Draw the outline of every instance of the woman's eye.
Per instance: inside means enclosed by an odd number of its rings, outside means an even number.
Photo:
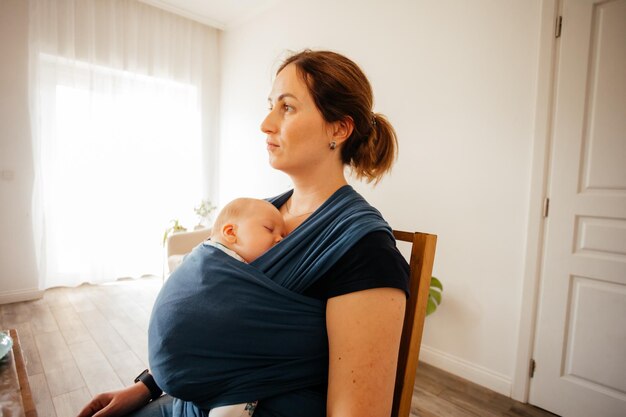
[[[286,104],[283,106],[284,110],[288,112],[293,111],[293,107],[287,104]]]

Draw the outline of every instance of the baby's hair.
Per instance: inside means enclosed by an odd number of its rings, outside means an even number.
[[[287,58],[278,69],[277,74],[289,64],[294,64],[299,74],[307,85],[308,89],[324,119],[330,123],[351,118],[354,124],[353,132],[341,147],[341,159],[344,164],[349,165],[357,178],[363,178],[368,182],[378,183],[385,173],[389,172],[397,157],[398,147],[396,132],[388,120],[383,114],[372,112],[373,96],[371,86],[366,76],[356,63],[341,54],[329,51],[314,51],[306,49]]]
[[[240,218],[253,214],[259,203],[272,205],[268,201],[251,198],[238,198],[228,203],[219,213],[213,225],[212,232],[211,231],[212,236],[216,233],[220,233],[223,226],[228,223],[235,222]]]

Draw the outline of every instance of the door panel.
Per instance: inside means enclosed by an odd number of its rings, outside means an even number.
[[[626,191],[626,139],[623,134],[626,130],[626,82],[624,82],[624,63],[626,59],[625,41],[626,37],[626,20],[624,20],[624,3],[619,1],[610,1],[595,5],[592,10],[590,41],[590,50],[587,107],[584,120],[585,133],[583,137],[584,151],[582,156],[583,164],[581,187],[582,192],[594,190],[610,192],[615,190]]]
[[[626,336],[626,326],[622,326],[606,329],[606,323],[614,322],[614,317],[626,317],[626,286],[614,283],[585,277],[574,276],[571,280],[571,286],[572,290],[569,302],[570,315],[567,326],[568,332],[564,362],[565,366],[563,373],[573,382],[588,386],[592,389],[605,392],[610,395],[614,393],[617,397],[626,394],[626,362],[624,358],[623,341]],[[598,356],[601,360],[587,360]]]

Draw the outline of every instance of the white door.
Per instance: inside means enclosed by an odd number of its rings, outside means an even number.
[[[564,0],[561,5],[562,29],[557,48],[550,176],[548,188],[549,214],[547,219],[534,352],[536,367],[531,383],[529,402],[562,416],[570,417],[626,417],[626,0],[599,1],[587,0]]]

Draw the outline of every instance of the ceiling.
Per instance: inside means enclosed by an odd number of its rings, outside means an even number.
[[[279,0],[139,0],[142,2],[185,17],[219,29],[224,30],[234,26],[256,15],[274,5]]]

